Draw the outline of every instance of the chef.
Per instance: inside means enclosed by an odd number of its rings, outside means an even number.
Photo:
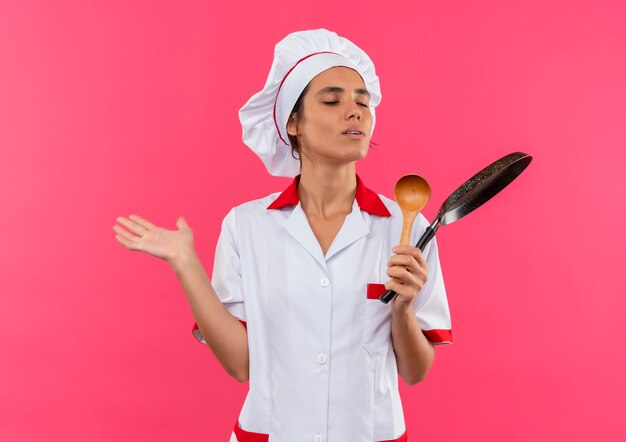
[[[409,441],[398,389],[398,374],[408,386],[423,381],[434,360],[434,345],[452,342],[449,310],[435,239],[421,252],[411,245],[397,245],[404,217],[394,201],[369,189],[356,173],[356,162],[366,157],[375,122],[375,109],[381,98],[378,78],[369,56],[348,40],[325,29],[292,33],[276,45],[274,60],[266,84],[240,110],[244,141],[262,160],[270,174],[294,178],[285,190],[236,206],[225,215],[217,245],[212,278],[208,277],[194,249],[192,229],[181,216],[177,221],[178,230],[166,230],[136,215],[116,218],[128,231],[115,224],[116,239],[127,248],[144,252],[168,261],[179,278],[196,320],[192,331],[199,341],[207,344],[228,373],[240,381],[249,381],[249,391],[231,434],[230,442],[332,442]],[[414,245],[429,223],[419,214],[412,227],[410,243]],[[389,288],[399,294],[387,305],[378,299]]]
[[[239,110],[244,143],[260,157],[270,174],[294,178],[285,190],[234,207],[225,215],[217,245],[211,283],[220,301],[247,331],[249,391],[231,434],[230,442],[363,442],[408,440],[398,385],[398,374],[410,386],[422,380],[433,362],[435,344],[451,343],[451,319],[435,239],[422,252],[410,245],[398,246],[403,218],[396,202],[369,189],[355,170],[356,162],[365,158],[375,123],[375,109],[381,99],[379,81],[370,57],[352,42],[324,29],[291,33],[276,45],[274,58],[265,86]],[[420,214],[412,226],[411,244],[415,244],[429,222]],[[399,294],[389,305],[378,299],[389,288]],[[192,330],[198,341],[206,343],[196,323]]]

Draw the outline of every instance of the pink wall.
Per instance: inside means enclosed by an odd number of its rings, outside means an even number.
[[[264,84],[275,43],[291,31],[323,27],[337,31],[365,49],[376,62],[383,93],[374,140],[378,145],[358,167],[368,186],[391,197],[395,180],[404,173],[417,172],[428,178],[434,193],[425,213],[431,219],[449,192],[481,167],[509,152],[521,150],[535,155],[530,168],[502,194],[472,215],[438,232],[456,343],[438,349],[435,364],[426,382],[402,390],[409,434],[423,441],[626,441],[624,373],[626,369],[623,269],[625,257],[623,169],[626,143],[626,9],[623,1],[482,1],[337,3],[328,0],[258,2],[44,1],[1,1],[0,6],[0,239],[3,251],[0,258],[0,441],[223,441],[231,430],[248,387],[229,378],[209,351],[191,336],[193,318],[177,279],[165,262],[124,249],[114,238],[115,217],[135,213],[169,229],[183,215],[195,232],[197,250],[209,269],[222,218],[233,205],[283,189],[290,180],[268,177],[260,161],[242,144],[237,109]]]

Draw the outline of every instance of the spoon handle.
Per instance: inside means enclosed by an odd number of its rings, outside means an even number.
[[[419,212],[420,211],[414,212],[407,212],[403,213],[403,223],[400,241],[400,244],[409,244],[410,240],[410,236],[413,224],[415,219]]]
[[[410,237],[413,224],[416,217],[420,211],[410,212],[403,212],[403,223],[400,240],[399,244],[410,244]],[[402,281],[396,277],[391,277],[396,281],[400,283]]]

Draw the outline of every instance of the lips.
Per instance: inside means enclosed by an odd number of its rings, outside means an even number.
[[[352,139],[356,139],[360,140],[365,138],[365,134],[361,131],[357,130],[348,130],[343,133],[343,135],[348,137]]]
[[[350,135],[364,135],[364,132],[359,129],[360,128],[355,127],[351,127],[349,128],[343,132],[343,134]]]

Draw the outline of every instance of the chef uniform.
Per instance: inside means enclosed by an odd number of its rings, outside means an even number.
[[[373,64],[364,52],[346,39],[324,29],[292,33],[276,45],[274,62],[264,89],[252,97],[240,111],[244,142],[260,156],[271,174],[295,177],[285,190],[235,207],[225,216],[217,245],[212,280],[213,287],[225,307],[247,327],[249,354],[249,390],[229,442],[347,442],[408,441],[398,386],[398,372],[391,337],[391,309],[378,299],[386,290],[383,284],[390,279],[386,273],[392,247],[400,241],[403,217],[396,202],[367,188],[358,174],[356,196],[351,210],[325,256],[311,228],[298,197],[298,161],[293,159],[285,127],[289,113],[301,92],[313,77],[332,66],[349,66],[361,75],[371,96],[370,106],[380,103],[380,91]],[[434,344],[452,343],[450,315],[438,254],[437,243],[434,238],[423,251],[429,270],[427,281],[412,303],[423,333]],[[429,223],[420,213],[412,228],[411,243],[415,244]],[[192,332],[200,342],[205,343],[195,323]]]

